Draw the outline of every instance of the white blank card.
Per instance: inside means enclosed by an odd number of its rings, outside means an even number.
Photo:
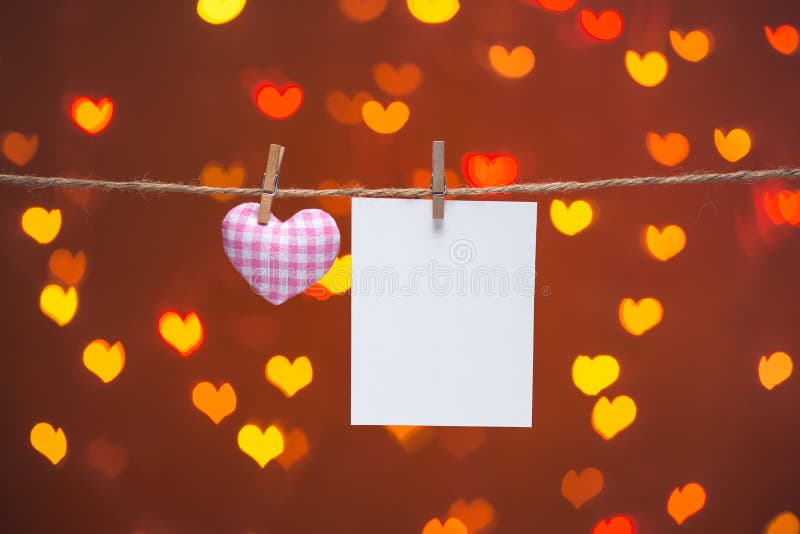
[[[537,203],[522,202],[446,201],[444,220],[432,220],[431,200],[374,199],[354,198],[352,202],[352,287],[351,420],[352,425],[395,425],[526,427],[532,426],[533,326]]]

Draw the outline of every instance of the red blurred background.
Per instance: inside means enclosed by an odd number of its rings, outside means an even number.
[[[221,248],[220,221],[232,203],[187,195],[152,195],[3,187],[0,208],[3,349],[1,374],[3,532],[243,533],[338,532],[420,533],[431,518],[447,519],[453,502],[481,498],[492,508],[491,520],[480,532],[592,532],[598,521],[624,514],[639,532],[759,532],[781,511],[800,513],[800,385],[795,375],[770,392],[759,383],[758,360],[777,351],[800,356],[798,313],[800,227],[773,223],[764,211],[763,195],[794,187],[780,180],[763,185],[716,184],[600,191],[556,199],[587,199],[595,209],[591,227],[571,238],[556,231],[547,215],[551,197],[540,197],[532,429],[422,429],[408,442],[382,427],[349,427],[349,296],[297,297],[276,308],[254,294],[232,269]],[[86,0],[61,0],[8,4],[0,17],[0,131],[39,136],[34,156],[22,166],[0,157],[2,172],[118,179],[143,178],[196,182],[208,164],[242,165],[247,187],[259,187],[269,142],[287,146],[280,186],[317,187],[354,181],[369,187],[410,186],[415,169],[430,169],[431,140],[445,139],[449,181],[468,182],[461,164],[464,154],[513,154],[521,182],[667,174],[686,171],[797,166],[800,161],[800,71],[797,53],[785,55],[770,46],[763,27],[800,24],[800,4],[778,0],[760,2],[582,1],[564,13],[553,13],[532,1],[464,0],[458,13],[444,24],[422,24],[397,0],[367,23],[349,20],[338,1],[248,1],[240,15],[227,24],[210,25],[197,16],[195,2],[114,3]],[[632,396],[639,410],[634,424],[611,441],[602,440],[589,422],[594,401],[576,390],[569,371],[580,354],[614,354],[623,372],[606,394]],[[47,260],[55,248],[84,251],[88,262],[75,319],[61,328],[39,311],[39,292],[53,280]],[[399,98],[410,107],[410,119],[398,132],[388,135],[333,120],[327,100],[335,92],[368,92],[384,105]],[[236,446],[237,431],[250,422],[303,431],[309,451],[288,468],[273,460],[262,470]],[[204,343],[185,359],[160,340],[156,321],[167,310],[198,313],[205,327]],[[290,399],[264,379],[264,365],[273,354],[310,357],[314,382]],[[191,388],[202,380],[232,383],[238,399],[236,411],[216,426],[192,405]],[[126,369],[106,385],[84,368],[80,353],[97,337],[125,343]],[[616,315],[622,298],[658,297],[665,310],[663,322],[641,338],[627,334]],[[296,115],[273,121],[258,109],[254,91],[263,82],[301,86],[304,99]],[[641,233],[649,225],[679,224],[687,234],[686,250],[668,262],[657,262],[642,249]],[[625,69],[625,50],[660,50],[670,62],[667,79],[652,89],[636,83]],[[378,62],[417,64],[423,75],[418,89],[399,97],[384,94],[372,76]],[[52,245],[38,245],[20,230],[20,216],[31,205],[62,209],[63,225]],[[491,67],[486,51],[494,44],[529,47],[535,54],[534,70],[518,80],[501,77]],[[113,119],[101,133],[87,136],[69,117],[77,96],[114,101]],[[577,510],[561,494],[563,475],[592,466],[603,472],[604,490]],[[692,145],[688,157],[674,168],[654,162],[645,145],[647,132],[680,132]],[[30,447],[30,428],[41,420],[64,429],[70,447],[56,467]],[[625,19],[621,36],[603,43],[586,36],[578,21],[580,9],[612,9]],[[708,494],[704,508],[679,527],[666,511],[670,493],[689,482],[699,482]],[[697,64],[681,59],[669,44],[669,30],[699,28],[714,36],[710,54]],[[277,199],[272,210],[282,219],[305,207],[324,207],[335,215],[349,253],[349,204]],[[748,155],[733,164],[715,149],[714,129],[745,128],[753,142]]]

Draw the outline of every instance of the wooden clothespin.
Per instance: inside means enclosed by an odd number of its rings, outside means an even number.
[[[444,215],[444,198],[446,194],[446,189],[444,155],[444,141],[433,141],[432,152],[432,172],[431,179],[432,213],[433,219],[443,219]]]
[[[262,184],[262,188],[264,191],[261,196],[258,217],[259,224],[268,224],[270,219],[271,208],[274,196],[277,192],[280,169],[285,150],[282,145],[271,144],[269,149],[268,158]]]

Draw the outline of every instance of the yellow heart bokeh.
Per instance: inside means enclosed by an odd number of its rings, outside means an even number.
[[[462,521],[453,517],[449,517],[443,525],[438,518],[432,519],[426,523],[422,530],[422,534],[468,534],[468,530]]]
[[[739,128],[735,128],[725,134],[719,129],[715,129],[714,134],[714,139],[715,145],[720,155],[729,162],[735,162],[745,157],[750,151],[752,144],[751,138],[746,130]]]
[[[72,320],[78,308],[78,296],[76,288],[71,286],[66,291],[60,286],[56,284],[49,284],[41,291],[39,302],[41,311],[48,317],[60,326],[64,326]]]
[[[677,54],[684,59],[691,62],[698,62],[705,58],[709,54],[711,47],[711,39],[710,35],[707,31],[698,29],[689,32],[683,35],[677,30],[670,30],[669,35],[670,43]]]
[[[572,369],[572,376],[575,386],[586,395],[592,396],[596,395],[601,391],[615,382],[619,376],[620,368],[618,362],[613,356],[607,355],[598,355],[593,358],[585,355],[581,355],[575,358]]]
[[[352,281],[352,258],[350,253],[339,258],[336,258],[332,266],[326,273],[317,283],[321,285],[331,293],[338,295],[344,294],[350,289]]]
[[[299,356],[292,363],[284,355],[277,355],[270,358],[265,367],[265,375],[268,381],[274,385],[279,389],[288,397],[294,396],[297,392],[311,383],[313,376],[313,372],[311,362],[307,356]]]
[[[504,47],[500,45],[492,45],[489,49],[489,61],[494,70],[503,77],[514,79],[523,77],[532,71],[535,65],[535,56],[532,50],[525,46],[518,46],[509,51]]]
[[[38,147],[38,135],[34,134],[28,137],[19,132],[10,132],[3,138],[2,147],[2,151],[6,158],[17,166],[23,166],[29,162],[35,154]]]
[[[38,422],[32,429],[30,433],[30,441],[33,448],[44,456],[54,465],[58,464],[64,457],[67,451],[67,440],[65,434],[61,428],[55,429],[48,422]]]
[[[790,356],[783,352],[776,352],[769,356],[762,356],[759,362],[758,371],[760,383],[768,390],[771,390],[778,385],[782,383],[790,377],[793,371],[793,362]]]
[[[233,20],[241,13],[245,6],[247,0],[198,0],[196,10],[199,17],[206,22],[213,25],[218,25],[227,23]]]
[[[605,440],[610,440],[620,432],[628,427],[634,422],[637,412],[637,408],[635,402],[628,396],[622,395],[615,397],[611,402],[606,396],[599,398],[593,409],[591,418],[593,427],[598,434]]]
[[[216,424],[229,415],[234,412],[237,404],[237,398],[234,389],[230,383],[223,383],[218,389],[210,382],[200,382],[193,387],[192,396],[192,401],[195,407],[200,411],[205,414]]]
[[[160,335],[165,342],[172,347],[182,356],[187,357],[201,346],[204,336],[203,327],[198,315],[194,312],[190,312],[183,318],[174,311],[168,311],[161,315],[158,322],[158,330]]]
[[[393,101],[385,108],[377,101],[372,100],[363,104],[361,109],[362,113],[362,117],[366,125],[375,132],[383,134],[391,134],[397,132],[405,125],[408,120],[410,115],[410,111],[407,105],[400,101]]]
[[[695,514],[704,507],[706,500],[706,491],[699,483],[692,482],[687,484],[682,488],[675,488],[668,499],[667,508],[669,515],[680,525],[690,516]]]
[[[263,431],[256,425],[252,424],[247,424],[240,429],[237,438],[237,442],[240,449],[254,460],[261,468],[265,467],[268,462],[281,454],[284,449],[284,441],[281,433],[273,424]]]
[[[621,301],[619,309],[619,318],[622,325],[630,334],[638,336],[643,334],[657,325],[663,319],[663,308],[660,302],[654,298],[643,298],[637,302],[630,298],[626,298]]]
[[[766,526],[764,530],[764,534],[800,534],[800,520],[793,512],[786,511],[775,516]]]
[[[562,201],[557,199],[552,201],[550,209],[550,217],[552,222],[556,229],[568,236],[572,236],[580,232],[586,228],[591,224],[593,216],[593,211],[591,205],[587,202],[583,200],[577,200],[573,202],[568,206]]]
[[[653,257],[662,261],[666,261],[678,254],[684,249],[686,242],[686,237],[685,233],[681,227],[676,225],[669,225],[665,227],[660,231],[653,224],[646,227],[645,236],[645,241],[647,249]]]
[[[627,50],[625,57],[625,64],[628,72],[634,81],[646,87],[654,87],[660,84],[666,78],[668,71],[668,62],[663,53],[656,51],[650,51],[641,56],[636,52],[632,50]]]
[[[53,209],[49,211],[41,207],[36,206],[26,209],[21,218],[21,226],[24,232],[40,244],[47,244],[53,241],[60,231],[62,221],[61,209]]]
[[[71,115],[74,123],[86,132],[92,135],[98,134],[108,126],[112,118],[114,111],[114,104],[110,99],[105,97],[95,102],[91,99],[87,97],[80,97],[74,100],[71,109]]]
[[[125,364],[125,352],[122,344],[119,340],[111,347],[106,340],[100,339],[96,339],[89,343],[84,350],[82,358],[84,366],[90,371],[96,375],[106,384],[116,378],[123,369]]]
[[[415,18],[421,22],[429,24],[440,24],[448,21],[456,15],[460,8],[460,4],[459,0],[407,0],[407,6],[410,12]]]

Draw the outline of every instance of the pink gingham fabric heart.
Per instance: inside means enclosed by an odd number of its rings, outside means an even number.
[[[330,268],[337,256],[340,244],[340,232],[333,218],[323,210],[309,209],[300,211],[283,222],[271,214],[269,224],[263,225],[258,223],[259,203],[244,203],[233,208],[225,216],[222,223],[222,236],[224,251],[233,265],[247,281],[255,292],[274,304],[280,304],[300,293],[323,277]]]

